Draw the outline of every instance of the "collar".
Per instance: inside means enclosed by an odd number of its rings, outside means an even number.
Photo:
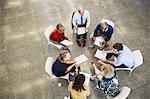
[[[105,30],[101,30],[104,32],[106,32],[108,30],[108,26]]]

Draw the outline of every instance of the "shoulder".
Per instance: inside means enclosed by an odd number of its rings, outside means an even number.
[[[76,10],[74,13],[74,16],[78,16],[79,14],[78,10],[77,12]]]
[[[108,28],[112,30],[113,30],[113,27],[112,26],[108,24]]]
[[[68,90],[71,91],[72,87],[74,82],[72,81],[71,81],[68,86]]]
[[[90,90],[90,86],[86,85],[84,85],[84,87],[86,90]]]

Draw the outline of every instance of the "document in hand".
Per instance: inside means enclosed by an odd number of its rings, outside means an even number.
[[[102,47],[102,43],[105,42],[104,38],[101,36],[97,37],[96,38],[94,44],[95,45],[100,46],[98,47]],[[101,44],[100,45],[100,43],[101,43]]]
[[[106,57],[107,53],[105,53],[102,51],[98,49],[97,50],[94,56],[99,59],[106,59]]]
[[[73,59],[75,60],[77,64],[80,64],[88,60],[88,58],[83,54]]]
[[[83,34],[86,33],[85,28],[86,27],[79,27],[77,33],[77,34],[81,35],[79,34]]]
[[[66,46],[69,46],[73,44],[73,42],[66,40],[64,40],[59,43],[62,44]]]

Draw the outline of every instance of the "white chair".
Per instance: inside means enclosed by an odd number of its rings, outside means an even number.
[[[121,88],[120,93],[116,96],[112,98],[107,96],[108,99],[126,99],[129,95],[131,91],[131,89],[129,87],[125,86]]]
[[[45,64],[45,71],[51,76],[53,77],[51,78],[57,78],[52,72],[52,66],[54,62],[54,59],[52,57],[48,57]],[[66,75],[61,77],[58,78],[66,79],[69,83],[69,74]]]
[[[62,45],[53,43],[53,42],[49,40],[49,37],[51,33],[55,30],[55,27],[52,25],[50,25],[44,32],[44,34],[47,40],[48,44],[49,45],[53,45],[59,49],[63,48],[62,47]]]
[[[136,50],[132,52],[134,57],[134,64],[133,68],[116,68],[116,70],[129,70],[130,71],[129,76],[130,76],[133,70],[143,64],[143,58],[142,54],[140,50]]]

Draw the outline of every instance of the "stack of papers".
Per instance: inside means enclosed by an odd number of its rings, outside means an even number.
[[[85,28],[86,27],[81,27],[79,28],[78,29],[77,34],[80,34],[78,35],[86,33]]]
[[[97,37],[96,38],[96,39],[94,43],[94,45],[96,45],[100,47],[102,47],[102,43],[105,42],[104,38],[101,36]]]
[[[94,56],[99,59],[104,59],[105,61],[107,53],[105,53],[102,51],[98,49],[97,50]]]
[[[59,43],[62,44],[66,46],[69,46],[73,44],[73,42],[66,40],[64,40]]]
[[[75,60],[77,64],[80,64],[88,60],[88,58],[83,54],[73,59]]]

